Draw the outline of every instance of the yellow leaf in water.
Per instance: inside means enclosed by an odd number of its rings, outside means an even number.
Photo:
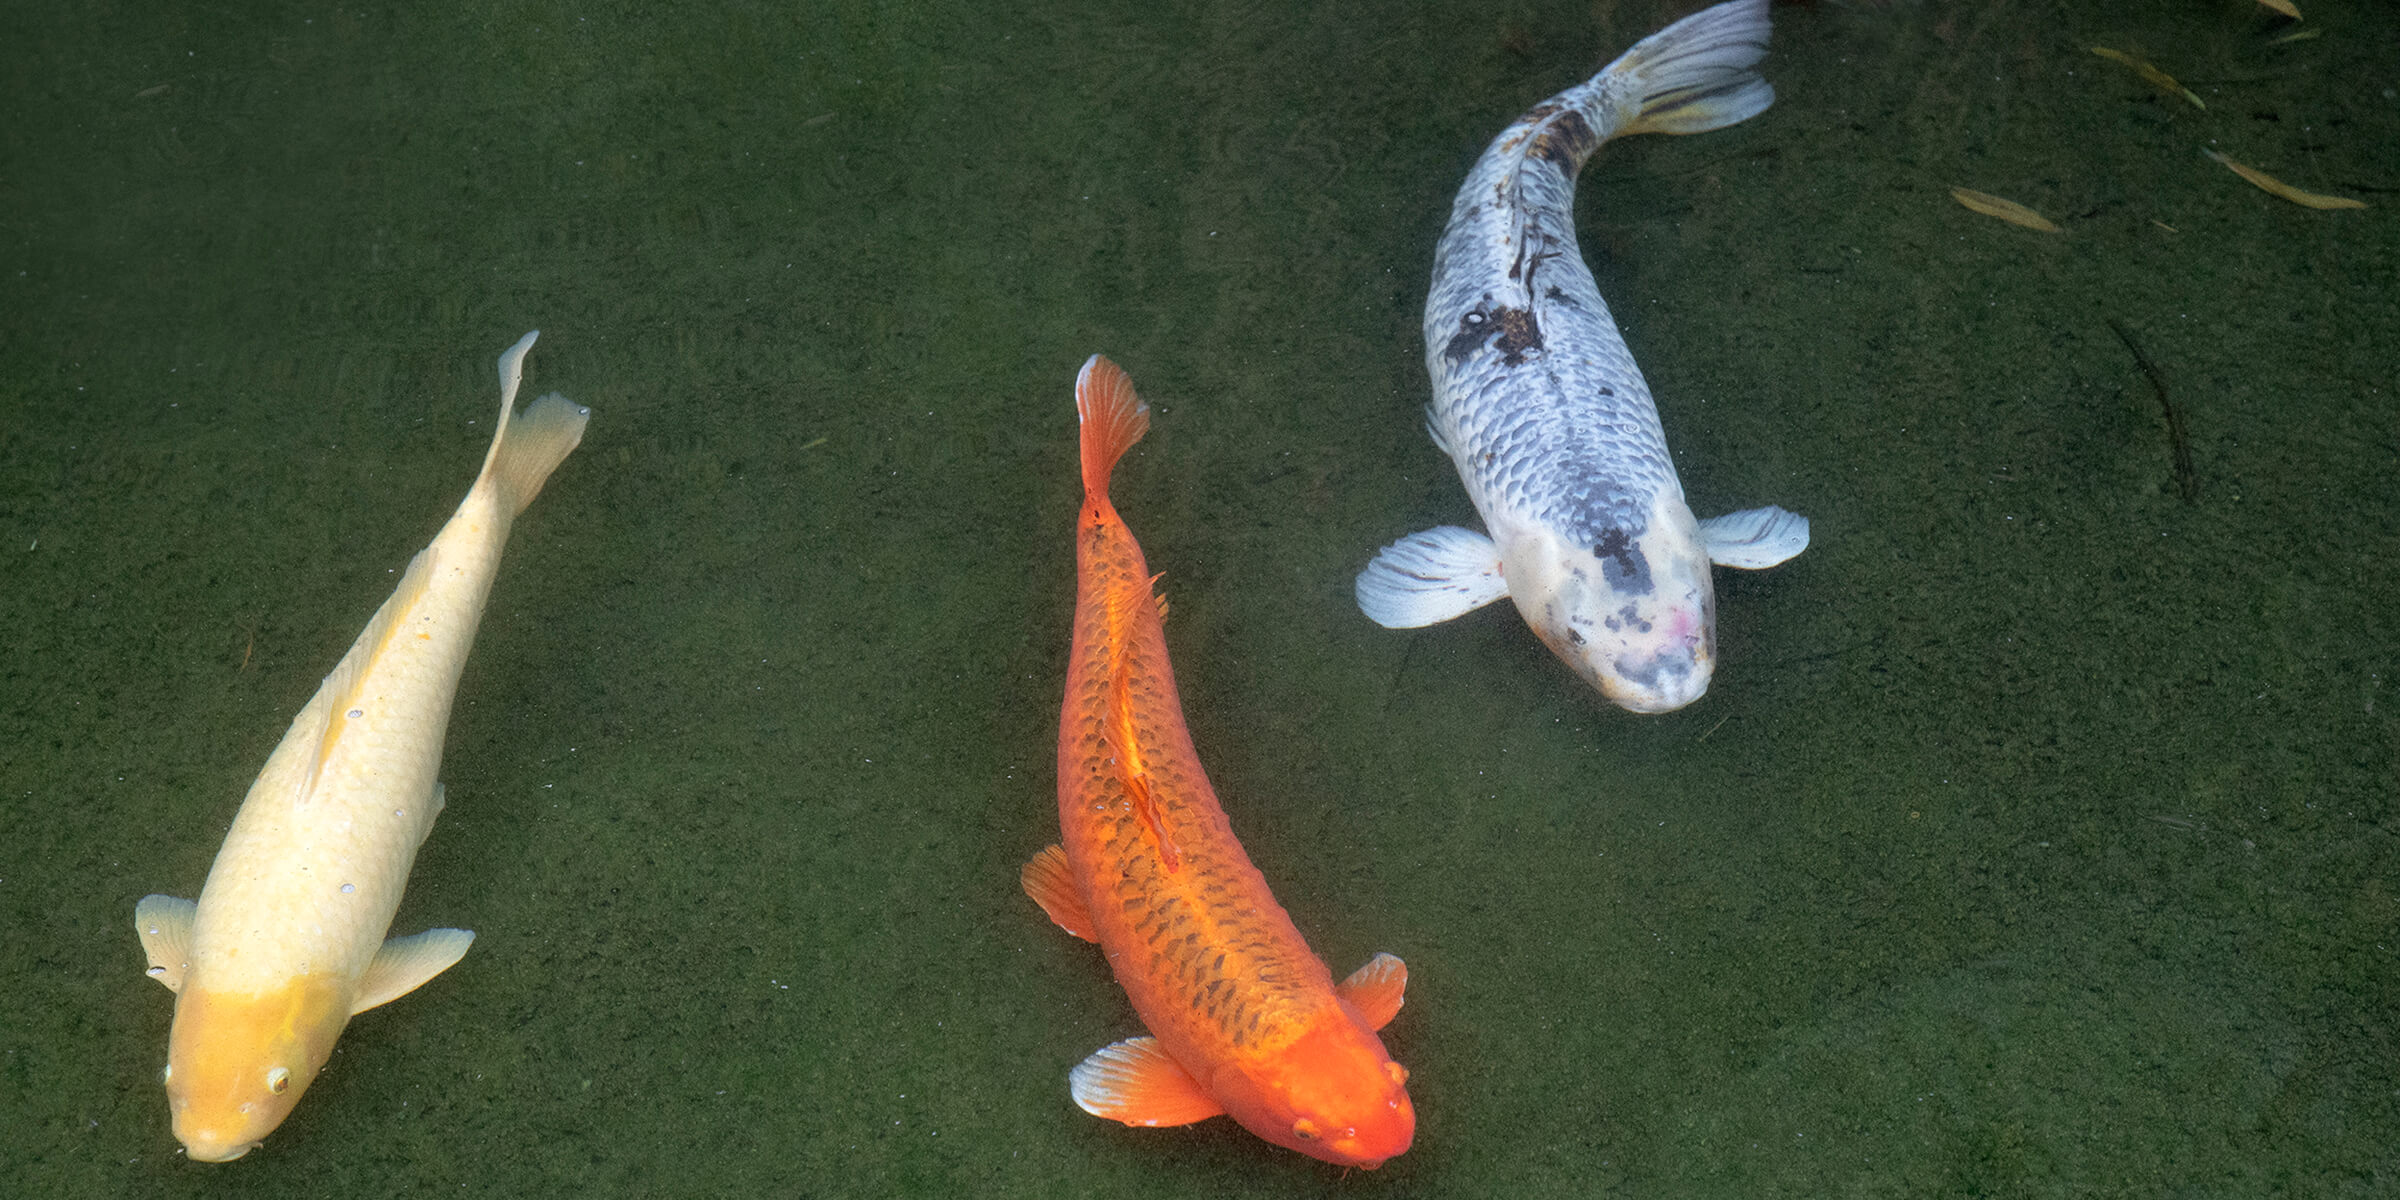
[[[2204,150],[2207,155],[2264,191],[2293,203],[2318,210],[2362,209],[2368,207],[2364,202],[2354,199],[2308,192],[2285,183],[2263,172],[2235,161],[2213,150]]]
[[[2299,20],[2303,17],[2292,0],[2258,0],[2259,4],[2293,20]]]
[[[2090,49],[2097,55],[2128,66],[2147,82],[2167,94],[2181,96],[2198,108],[2205,109],[2205,105],[2199,97],[2168,74],[2143,59],[2110,48],[2095,46]]]
[[[1958,203],[1972,211],[2037,231],[2056,234],[2062,232],[2060,228],[2033,210],[2019,203],[1985,193],[1961,187],[1951,187],[1950,193]]]

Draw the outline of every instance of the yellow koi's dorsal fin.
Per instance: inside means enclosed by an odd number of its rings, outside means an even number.
[[[475,937],[471,931],[438,927],[413,936],[386,940],[364,973],[350,1011],[352,1016],[410,993],[461,959]]]
[[[1401,959],[1389,953],[1379,953],[1338,985],[1336,991],[1357,1013],[1370,1029],[1381,1030],[1403,1007],[1408,970]]]
[[[411,559],[398,586],[320,687],[319,695],[324,702],[320,717],[323,722],[309,768],[300,781],[299,798],[304,801],[312,792],[330,755],[356,713],[363,715],[364,707],[359,694],[377,658],[390,643],[407,614],[431,584],[433,547],[429,546]]]
[[[1076,885],[1061,846],[1053,844],[1030,859],[1021,870],[1020,876],[1023,889],[1061,929],[1083,940],[1097,942],[1094,925],[1079,889]]]
[[[136,915],[137,932],[150,964],[147,974],[173,991],[180,992],[190,960],[190,950],[196,910],[196,902],[154,893],[137,902]]]
[[[1071,1092],[1076,1103],[1090,1114],[1133,1126],[1160,1127],[1189,1124],[1225,1113],[1223,1105],[1201,1087],[1188,1071],[1166,1053],[1155,1038],[1146,1036],[1122,1040],[1096,1052],[1070,1071]]]

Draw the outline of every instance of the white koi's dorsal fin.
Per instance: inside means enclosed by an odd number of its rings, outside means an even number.
[[[180,992],[189,963],[196,904],[192,901],[153,893],[136,903],[136,930],[150,964],[146,973],[173,991]]]
[[[411,559],[397,587],[319,688],[324,705],[320,712],[321,725],[313,758],[300,784],[300,797],[305,799],[314,789],[321,772],[355,712],[364,713],[358,694],[376,659],[389,644],[401,622],[431,584],[433,547],[429,546]]]
[[[1456,618],[1509,595],[1498,546],[1486,535],[1457,526],[1441,526],[1406,536],[1381,550],[1355,580],[1355,598],[1363,614],[1386,628],[1416,628]]]
[[[1053,844],[1037,854],[1024,865],[1020,874],[1022,888],[1061,929],[1083,940],[1097,942],[1094,925],[1079,889],[1076,885],[1061,846]]]
[[[590,410],[554,393],[545,395],[528,407],[521,418],[512,418],[515,399],[522,380],[522,361],[540,334],[531,331],[500,356],[498,367],[503,393],[497,428],[476,485],[497,488],[505,509],[512,517],[531,503],[554,470],[579,444]]]
[[[1370,1029],[1380,1030],[1392,1020],[1403,1007],[1408,968],[1401,959],[1389,953],[1379,953],[1338,985],[1336,991],[1344,1001],[1348,1002]]]
[[[1164,1050],[1154,1037],[1144,1036],[1119,1041],[1096,1052],[1070,1071],[1071,1093],[1077,1105],[1093,1115],[1115,1120],[1130,1126],[1161,1127],[1189,1124],[1225,1113],[1225,1108]]]
[[[1762,569],[1782,563],[1800,554],[1809,545],[1810,525],[1807,518],[1772,505],[1726,514],[1698,523],[1712,563],[1740,569]]]
[[[438,927],[413,936],[386,940],[364,973],[350,1011],[353,1016],[411,992],[462,959],[475,937],[471,931]]]

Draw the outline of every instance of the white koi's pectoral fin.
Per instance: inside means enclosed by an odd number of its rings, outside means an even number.
[[[1397,956],[1387,953],[1379,953],[1335,987],[1338,995],[1352,1007],[1371,1029],[1380,1030],[1394,1018],[1403,1006],[1407,975],[1405,963]]]
[[[1386,628],[1416,628],[1450,620],[1508,596],[1499,549],[1490,537],[1461,527],[1441,526],[1409,535],[1381,550],[1355,580],[1355,598],[1363,614]]]
[[[1030,859],[1021,870],[1021,887],[1061,929],[1083,940],[1097,942],[1094,925],[1079,889],[1076,885],[1061,846],[1053,844]]]
[[[1725,514],[1698,523],[1712,563],[1740,569],[1760,569],[1775,566],[1794,557],[1807,548],[1810,538],[1810,524],[1807,518],[1772,505]]]
[[[194,901],[154,893],[136,903],[136,928],[149,963],[148,974],[173,991],[179,992],[189,964],[196,905]]]
[[[350,1011],[355,1015],[411,992],[462,959],[475,937],[471,931],[438,927],[419,934],[385,941],[361,978],[358,993]]]
[[[1189,1124],[1225,1113],[1225,1108],[1164,1050],[1154,1037],[1142,1036],[1119,1041],[1096,1052],[1070,1071],[1071,1093],[1076,1103],[1088,1113],[1132,1126],[1163,1127]]]

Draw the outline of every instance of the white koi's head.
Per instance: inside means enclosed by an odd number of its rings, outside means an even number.
[[[241,1158],[283,1122],[328,1058],[349,1014],[343,990],[325,978],[302,976],[282,990],[256,996],[223,994],[188,985],[179,993],[164,1080],[169,1097],[174,1134],[194,1161],[223,1162]]]
[[[1694,517],[1680,496],[1668,491],[1654,501],[1643,528],[1604,530],[1594,545],[1575,545],[1551,530],[1538,529],[1500,541],[1508,592],[1535,633],[1570,667],[1620,707],[1639,713],[1661,713],[1681,708],[1706,693],[1714,666],[1714,609],[1709,555]]]
[[[1408,1071],[1390,1059],[1378,1035],[1345,1015],[1327,1019],[1304,1034],[1269,1063],[1220,1071],[1213,1092],[1237,1121],[1263,1139],[1324,1161],[1373,1170],[1414,1143],[1414,1110],[1405,1087]]]

